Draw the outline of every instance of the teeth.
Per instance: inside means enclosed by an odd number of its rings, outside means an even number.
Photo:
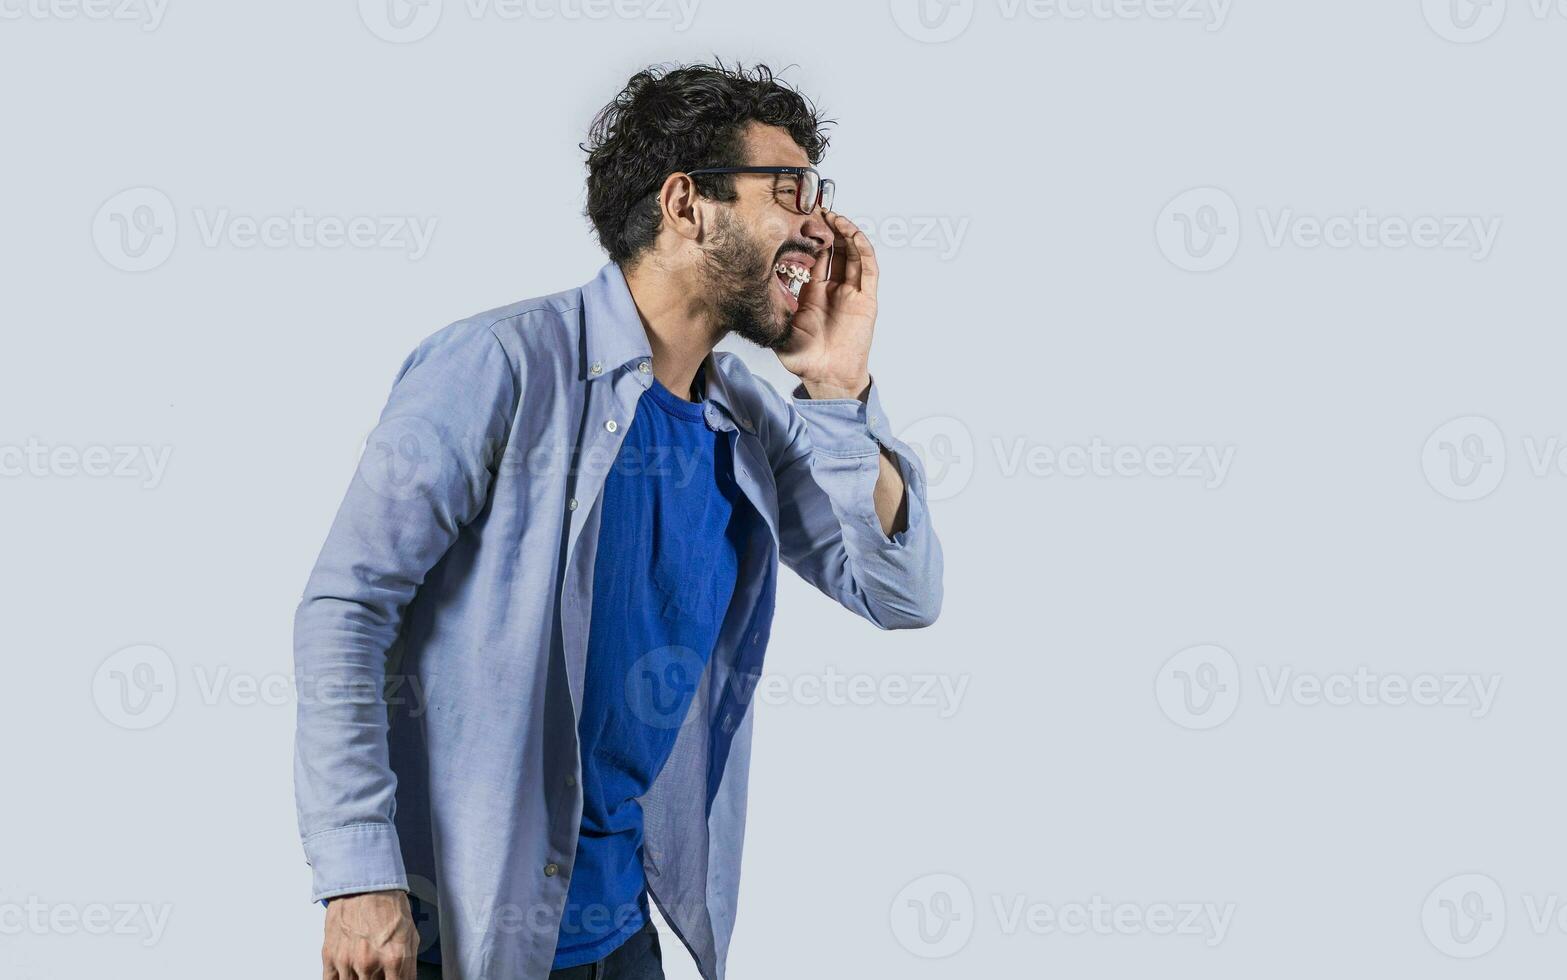
[[[791,280],[791,291],[797,295],[800,287],[812,280],[809,271],[799,266],[779,262],[774,266],[774,271],[787,277]]]

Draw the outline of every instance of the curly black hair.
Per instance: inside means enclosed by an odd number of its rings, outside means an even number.
[[[662,218],[656,194],[670,173],[703,168],[745,166],[743,131],[753,121],[786,129],[814,165],[822,159],[829,141],[824,129],[832,122],[821,118],[815,105],[761,63],[748,70],[738,63],[732,69],[717,61],[711,65],[656,66],[636,73],[617,96],[596,115],[583,149],[587,154],[587,213],[601,244],[612,260],[624,266],[654,242]],[[693,179],[702,195],[724,202],[735,200],[733,175],[702,175]]]

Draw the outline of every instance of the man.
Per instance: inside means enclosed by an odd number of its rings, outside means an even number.
[[[941,607],[941,554],[926,510],[924,473],[915,455],[893,436],[867,365],[876,311],[878,264],[865,234],[831,208],[831,186],[815,173],[827,142],[814,107],[766,70],[717,65],[639,72],[595,121],[589,142],[588,213],[611,260],[590,284],[461,320],[425,340],[404,364],[309,582],[296,619],[296,662],[301,692],[295,765],[300,828],[317,899],[326,900],[325,980],[432,977],[490,980],[554,977],[637,980],[662,976],[651,899],[710,980],[721,978],[735,914],[752,716],[748,706],[763,664],[779,562],[882,629],[925,627]],[[801,382],[788,400],[714,345],[731,331],[772,351]]]

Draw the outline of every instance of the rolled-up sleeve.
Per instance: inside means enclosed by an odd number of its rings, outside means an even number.
[[[504,448],[519,397],[516,365],[489,326],[470,320],[441,330],[422,344],[403,364],[310,577],[295,617],[294,654],[299,697],[295,749],[296,804],[303,847],[313,875],[313,898],[408,887],[394,821],[396,780],[388,761],[388,719],[384,690],[388,652],[399,634],[404,611],[429,572],[487,501],[493,464]]]
[[[877,383],[873,380],[866,399],[811,400],[800,387],[794,391],[788,445],[774,471],[779,496],[781,561],[826,594],[883,629],[923,628],[936,620],[942,604],[942,553],[927,511],[925,470],[916,453],[891,434],[891,426],[881,404]],[[884,533],[873,502],[883,447],[893,454],[905,486],[907,526],[890,537]]]

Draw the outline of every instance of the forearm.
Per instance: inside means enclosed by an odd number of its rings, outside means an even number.
[[[317,898],[404,887],[406,879],[393,820],[396,780],[388,762],[387,711],[383,690],[386,673],[386,651],[395,632],[396,615],[388,610],[384,620],[353,601],[322,594],[323,582],[337,580],[319,566],[296,617],[295,640],[296,679],[300,692],[295,743],[295,786],[300,828],[307,860],[312,867],[312,892]]]
[[[883,446],[880,451],[878,476],[873,493],[874,506],[883,533],[890,538],[908,527],[908,505],[905,485],[894,453]],[[803,381],[802,385],[807,395],[813,400],[852,399],[865,403],[870,393],[870,380],[868,375],[863,382],[851,381],[838,383]]]
[[[890,538],[906,529],[908,525],[908,510],[906,490],[895,456],[890,450],[882,447],[879,458],[879,472],[873,495],[875,508],[883,533]]]

